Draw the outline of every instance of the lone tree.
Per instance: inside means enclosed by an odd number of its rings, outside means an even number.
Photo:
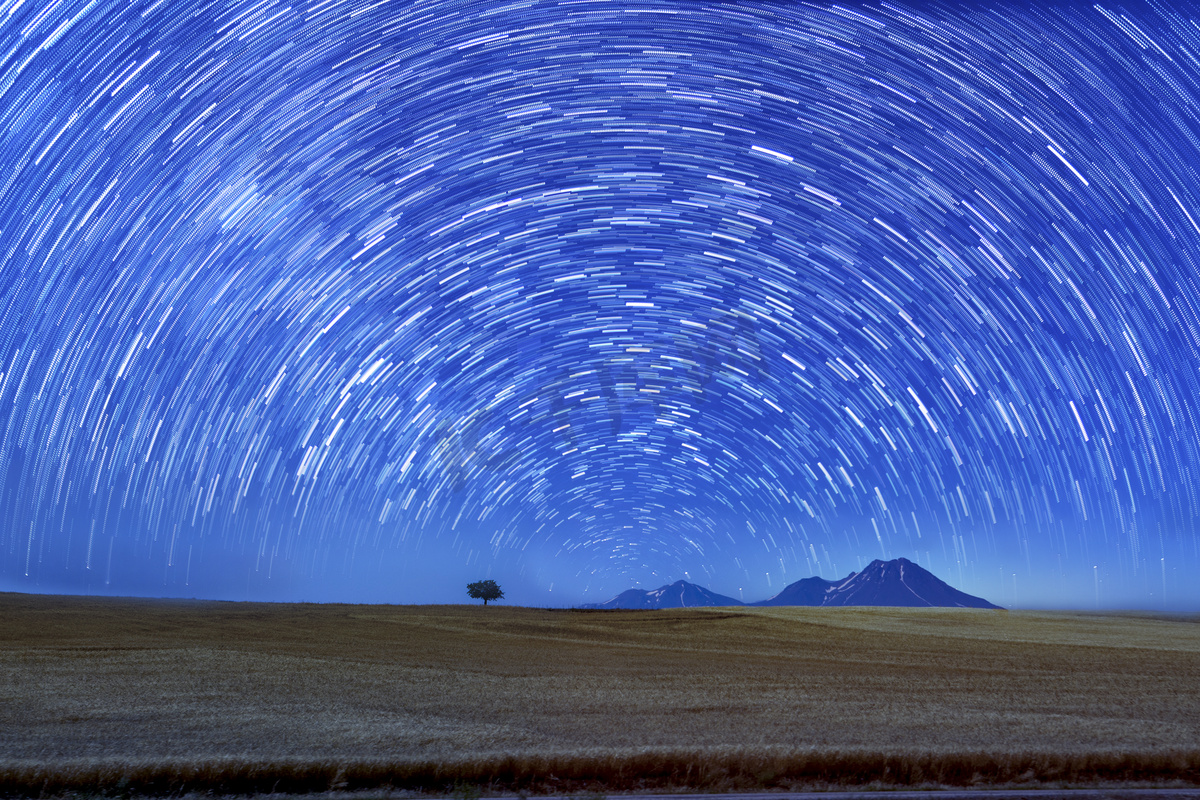
[[[467,589],[468,594],[471,598],[482,599],[486,607],[489,600],[495,600],[504,598],[504,593],[494,580],[488,579],[468,584]]]

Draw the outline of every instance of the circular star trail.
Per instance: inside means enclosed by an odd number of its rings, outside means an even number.
[[[575,602],[681,577],[756,600],[810,573],[838,578],[873,558],[907,556],[995,602],[1165,605],[1200,602],[1184,578],[1197,564],[1200,325],[1200,23],[1176,7],[736,3],[587,0],[496,2],[5,2],[0,3],[0,484],[2,574],[8,588],[235,596],[460,600],[459,579],[493,575],[527,603]]]

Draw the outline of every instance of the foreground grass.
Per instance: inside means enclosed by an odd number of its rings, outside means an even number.
[[[81,790],[135,793],[315,791],[389,786],[438,792],[465,783],[505,791],[556,792],[681,788],[725,790],[844,785],[996,784],[1013,782],[1200,781],[1200,626],[1197,619],[931,609],[691,609],[674,611],[586,613],[499,607],[233,604],[0,595],[0,794],[50,794]]]

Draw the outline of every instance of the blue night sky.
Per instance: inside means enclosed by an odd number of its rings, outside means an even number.
[[[465,582],[492,576],[518,604],[563,606],[683,579],[753,601],[807,576],[842,577],[876,558],[909,557],[957,587],[1007,606],[1200,609],[1200,13],[1179,4],[949,4],[654,0],[300,0],[0,0],[0,590],[278,600],[466,603]]]

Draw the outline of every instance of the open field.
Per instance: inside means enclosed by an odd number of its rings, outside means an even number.
[[[437,790],[468,784],[511,790],[760,789],[839,785],[1121,780],[1200,783],[1200,618],[932,609],[754,608],[592,613],[489,606],[369,606],[130,600],[0,594],[0,793],[51,793],[82,788],[154,792],[312,790],[390,786]]]

